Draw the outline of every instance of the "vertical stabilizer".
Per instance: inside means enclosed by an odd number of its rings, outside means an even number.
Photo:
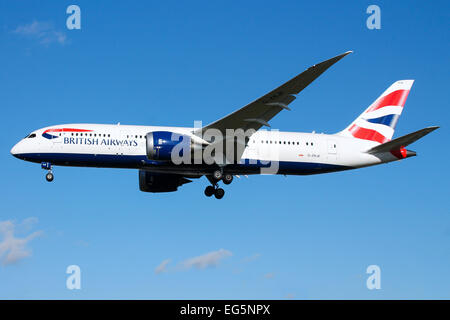
[[[394,83],[378,98],[357,118],[345,129],[337,134],[340,135],[384,143],[392,139],[397,122],[402,112],[408,95],[413,84],[414,80],[399,80]]]

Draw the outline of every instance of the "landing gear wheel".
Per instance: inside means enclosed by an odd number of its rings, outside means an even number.
[[[229,174],[225,174],[222,179],[224,184],[228,185],[229,184],[233,181],[233,175]]]
[[[213,172],[213,178],[217,181],[221,180],[223,176],[222,172],[219,170],[217,170]]]
[[[222,199],[224,195],[225,191],[221,188],[217,188],[215,191],[214,195],[216,199]]]
[[[212,186],[208,186],[206,187],[204,192],[207,197],[211,197],[214,193],[215,195],[215,188]]]
[[[53,173],[49,172],[46,174],[46,179],[48,182],[52,182],[54,178],[54,177]]]

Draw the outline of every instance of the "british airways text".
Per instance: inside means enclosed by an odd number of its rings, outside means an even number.
[[[88,138],[79,138],[65,137],[64,140],[64,144],[74,144],[95,145],[120,146],[129,146],[134,147],[138,146],[138,144],[136,140],[128,140],[110,139]]]

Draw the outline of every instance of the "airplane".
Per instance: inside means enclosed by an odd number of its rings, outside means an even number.
[[[203,176],[210,181],[204,192],[206,196],[221,199],[225,192],[218,182],[229,185],[235,176],[261,174],[306,175],[327,173],[360,168],[396,161],[415,156],[416,152],[405,149],[408,145],[437,129],[437,126],[431,126],[392,140],[395,128],[414,80],[400,80],[395,82],[386,90],[360,115],[343,130],[334,134],[290,132],[262,129],[270,126],[269,121],[282,110],[290,110],[289,105],[299,93],[329,68],[352,51],[348,51],[311,67],[282,85],[238,110],[206,126],[182,127],[158,126],[139,126],[115,124],[65,124],[46,127],[33,131],[11,148],[11,155],[23,160],[38,163],[47,171],[46,180],[50,182],[54,179],[53,166],[61,166],[139,169],[139,187],[141,191],[154,193],[175,191],[181,186]]]

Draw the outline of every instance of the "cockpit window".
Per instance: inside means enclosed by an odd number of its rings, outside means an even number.
[[[33,133],[31,134],[26,138],[34,138],[37,136],[35,135],[37,134]]]

